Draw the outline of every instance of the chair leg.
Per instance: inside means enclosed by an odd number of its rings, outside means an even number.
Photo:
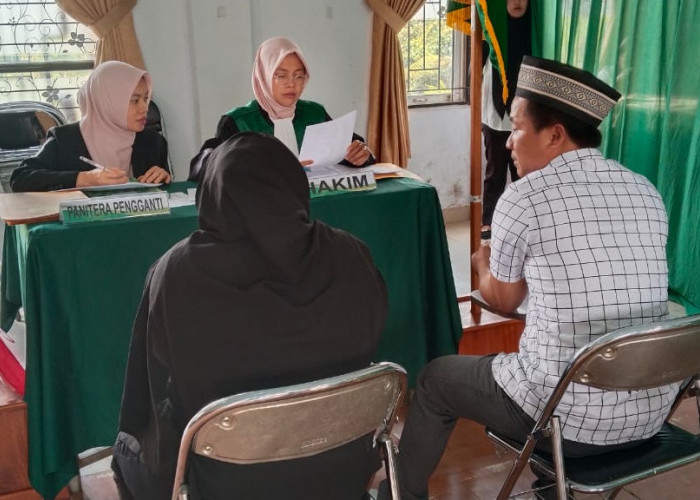
[[[518,479],[529,460],[531,454],[535,447],[536,441],[532,434],[529,434],[522,450],[518,454],[514,463],[497,497],[498,500],[504,500],[508,499]]]
[[[400,500],[401,497],[395,453],[394,452],[394,445],[389,432],[383,431],[378,435],[377,440],[380,442],[384,449],[384,459],[387,478],[389,482],[392,500]]]
[[[180,489],[177,495],[177,500],[189,500],[190,496],[189,495],[189,488],[187,484],[183,484]]]
[[[623,489],[622,487],[619,487],[605,495],[605,499],[608,500],[614,500]]]
[[[567,496],[566,485],[566,480],[564,462],[562,444],[562,438],[559,416],[552,416],[551,420],[553,455],[555,468],[556,478],[557,498],[560,500],[566,500]]]

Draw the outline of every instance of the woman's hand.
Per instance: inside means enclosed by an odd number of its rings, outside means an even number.
[[[76,187],[83,187],[103,185],[121,184],[127,182],[128,178],[126,174],[123,170],[114,168],[96,168],[91,170],[80,172],[76,180]]]
[[[367,161],[371,153],[368,146],[359,140],[355,140],[347,147],[346,153],[345,160],[352,164],[356,166],[360,166],[364,165]]]
[[[171,175],[164,169],[158,166],[153,166],[147,170],[146,173],[137,178],[138,181],[142,183],[150,183],[154,184],[159,183],[165,183],[167,184],[171,182]]]

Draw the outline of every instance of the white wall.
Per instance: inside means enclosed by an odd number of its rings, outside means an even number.
[[[260,43],[271,36],[289,36],[301,46],[309,65],[311,77],[303,97],[323,103],[331,116],[339,116],[355,108],[358,112],[356,131],[364,137],[366,130],[372,13],[364,1],[332,0],[202,0],[140,0],[134,10],[135,25],[147,67],[154,80],[154,97],[164,116],[176,180],[184,180],[188,172],[190,159],[198,150],[204,140],[212,136],[220,116],[231,108],[244,104],[253,98],[250,79],[255,51]],[[468,184],[468,106],[457,106],[410,110],[412,155],[409,168],[437,187],[443,207],[467,204]]]
[[[470,146],[470,107],[466,105],[452,105],[448,106],[414,108],[409,109],[410,138],[412,155],[409,161],[408,168],[436,187],[443,208],[468,205],[470,186],[469,162]]]
[[[196,83],[194,72],[191,31],[188,25],[188,0],[141,0],[133,10],[136,30],[148,70],[152,75],[154,82],[154,90],[153,97],[161,110],[166,128],[171,161],[176,180],[186,180],[189,160],[199,148],[201,141],[199,135],[197,119],[199,104],[196,94]]]

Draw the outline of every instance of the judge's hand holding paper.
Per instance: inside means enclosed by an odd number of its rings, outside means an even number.
[[[313,165],[313,169],[308,169],[311,171],[337,164],[344,160],[353,165],[363,165],[367,160],[370,154],[368,147],[362,142],[358,140],[352,141],[356,115],[356,111],[351,111],[337,119],[307,126],[299,155],[302,165],[306,166]]]

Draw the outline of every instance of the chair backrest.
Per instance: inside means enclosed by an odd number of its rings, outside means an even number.
[[[34,156],[40,149],[46,137],[48,129],[52,127],[65,124],[66,120],[60,111],[48,103],[36,101],[18,101],[6,103],[0,103],[0,184],[3,192],[11,192],[9,181],[13,170],[25,159]]]
[[[39,148],[46,136],[47,130],[52,127],[65,124],[65,118],[59,110],[47,103],[36,101],[17,101],[6,103],[0,103],[0,158],[12,156],[25,158],[34,154]]]
[[[286,387],[249,392],[219,399],[207,405],[194,415],[186,427],[181,441],[173,493],[173,499],[177,498],[185,477],[187,458],[190,451],[216,460],[240,464],[249,464],[293,459],[314,455],[346,444],[370,433],[377,434],[392,427],[398,406],[406,391],[406,371],[398,365],[385,362],[343,375]]]
[[[151,98],[148,108],[145,128],[152,130],[162,135],[167,141],[167,137],[165,123],[160,110],[156,103]],[[168,167],[172,173],[170,154],[168,151]]]
[[[556,406],[570,381],[606,390],[641,390],[682,381],[700,373],[700,314],[686,317],[665,320],[649,324],[626,327],[604,335],[584,347],[576,353],[563,373],[546,407]]]
[[[160,110],[156,103],[152,100],[150,100],[147,113],[146,123],[145,127],[155,131],[166,137],[165,128]]]

